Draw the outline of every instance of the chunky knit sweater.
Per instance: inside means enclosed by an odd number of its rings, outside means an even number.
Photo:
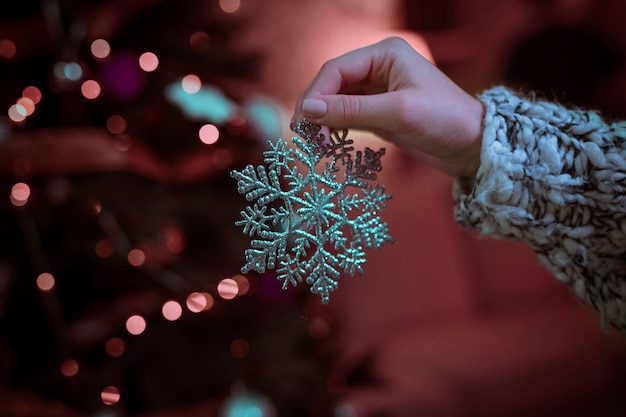
[[[503,87],[496,87],[483,93],[479,98],[485,107],[484,132],[480,166],[474,179],[457,181],[455,188],[456,216],[458,222],[485,235],[521,241],[533,248],[541,262],[560,280],[569,285],[578,297],[599,311],[602,323],[626,332],[626,123],[607,123],[595,112],[572,109],[550,102],[523,97]]]

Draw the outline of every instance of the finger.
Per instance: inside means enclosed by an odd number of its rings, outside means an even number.
[[[306,98],[315,98],[325,95],[336,94],[342,91],[350,91],[356,88],[362,91],[382,91],[387,84],[386,71],[380,69],[385,67],[385,62],[388,58],[385,49],[376,44],[351,51],[325,63],[316,76],[298,99],[292,120],[292,124],[296,123],[303,117],[302,108],[302,101]]]
[[[328,126],[333,129],[353,128],[358,129],[382,131],[394,131],[398,129],[398,106],[402,101],[399,93],[394,92],[372,95],[347,95],[341,94],[323,96],[317,99],[303,99],[302,115],[312,122],[324,126]]]

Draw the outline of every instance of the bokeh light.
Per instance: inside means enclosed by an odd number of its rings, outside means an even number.
[[[145,331],[146,327],[146,321],[142,316],[138,315],[133,315],[127,319],[126,324],[126,328],[129,333],[133,335],[139,335]]]
[[[127,258],[129,263],[133,266],[138,267],[144,264],[146,257],[144,252],[140,249],[133,249],[128,252]]]
[[[114,248],[112,242],[108,239],[102,239],[97,242],[96,243],[94,248],[96,255],[100,258],[104,259],[108,258],[112,256],[114,252]]]
[[[220,134],[218,129],[215,125],[211,124],[204,124],[199,130],[199,137],[201,141],[205,144],[214,144],[218,139]]]
[[[124,342],[122,339],[115,337],[108,339],[105,345],[105,352],[111,357],[116,358],[122,356],[125,351],[126,347]]]
[[[16,101],[16,105],[24,108],[26,113],[26,116],[29,116],[33,114],[35,109],[35,103],[30,98],[26,97],[21,97]]]
[[[240,135],[245,132],[247,119],[240,115],[234,115],[229,118],[227,124],[226,128],[230,134],[235,136]]]
[[[186,238],[184,232],[179,228],[174,226],[166,227],[163,233],[165,245],[170,252],[177,254],[183,252],[186,245]]]
[[[236,281],[230,278],[225,278],[219,282],[217,289],[218,293],[223,299],[228,300],[235,298],[238,294],[238,285]]]
[[[174,300],[168,300],[163,304],[162,309],[162,313],[164,318],[170,321],[174,321],[179,319],[182,314],[182,309],[181,304]]]
[[[64,71],[66,62],[56,62],[54,66],[53,67],[53,71],[54,75],[57,79],[61,80],[65,79],[65,75]]]
[[[31,193],[30,187],[25,183],[19,182],[14,184],[11,191],[10,199],[11,203],[15,206],[23,206],[27,203]]]
[[[241,4],[241,0],[219,0],[219,5],[222,10],[223,11],[227,13],[233,13],[240,9]]]
[[[214,299],[209,293],[203,292],[193,292],[187,297],[186,302],[187,307],[190,312],[197,313],[211,309],[214,303]]]
[[[35,86],[28,86],[23,90],[22,95],[23,97],[28,98],[33,101],[35,105],[39,103],[42,97],[42,94],[40,90]]]
[[[14,104],[9,108],[8,113],[8,115],[10,120],[15,123],[20,123],[24,121],[26,119],[27,115],[27,111],[22,105],[18,104]]]
[[[232,277],[231,279],[235,281],[237,285],[238,289],[238,293],[237,295],[241,296],[247,294],[250,288],[250,283],[248,279],[243,275],[239,274]]]
[[[191,94],[195,94],[200,90],[201,86],[201,81],[198,76],[193,74],[189,74],[184,77],[181,82],[182,88],[186,93]]]
[[[140,68],[146,72],[150,72],[154,71],[158,68],[159,62],[157,55],[152,52],[144,52],[139,58],[139,64]]]
[[[101,397],[102,401],[105,405],[113,405],[119,402],[120,398],[120,392],[118,388],[114,386],[108,386],[103,389],[101,393]]]
[[[118,115],[113,115],[108,118],[106,123],[107,129],[110,133],[115,134],[120,134],[124,132],[127,126],[126,121],[122,116]]]
[[[232,356],[238,359],[244,359],[248,354],[250,349],[249,345],[247,341],[243,339],[236,339],[231,342],[230,347],[230,352]]]
[[[124,133],[116,135],[115,135],[113,143],[114,148],[119,151],[124,152],[128,151],[131,149],[133,142],[132,137]]]
[[[61,363],[60,370],[62,374],[63,375],[67,377],[71,377],[76,375],[77,374],[79,370],[79,366],[78,362],[74,359],[67,359]]]
[[[55,279],[53,275],[47,272],[42,272],[44,273],[39,274],[36,280],[36,284],[39,290],[43,292],[48,292],[54,289],[55,283]]]
[[[7,39],[3,39],[1,40],[0,41],[0,57],[2,58],[9,59],[14,57],[17,51],[17,49],[15,43],[11,40]]]
[[[76,62],[62,62],[63,77],[67,79],[71,81],[77,81],[81,79],[83,75],[83,68]]]
[[[101,92],[101,88],[98,82],[94,80],[86,80],[81,86],[81,92],[84,97],[91,100],[95,99],[99,96]]]
[[[97,215],[101,213],[102,211],[102,204],[99,200],[95,199],[90,199],[86,204],[87,209],[89,213],[93,215]]]
[[[91,44],[91,52],[94,57],[98,59],[103,59],[107,58],[110,54],[111,48],[109,44],[106,40],[102,39],[95,39]]]
[[[192,49],[197,52],[204,52],[208,50],[210,46],[210,39],[208,34],[202,31],[197,31],[190,36],[189,43]]]

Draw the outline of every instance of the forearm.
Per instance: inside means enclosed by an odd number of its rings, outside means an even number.
[[[561,280],[568,284],[578,296],[600,311],[603,320],[626,332],[626,124],[607,124],[596,113],[566,109],[556,104],[525,99],[503,88],[495,88],[484,93],[480,98],[485,106],[484,131],[480,165],[475,180],[463,184],[459,180],[455,190],[457,220],[461,225],[472,228],[482,234],[525,242],[536,251],[541,261]]]

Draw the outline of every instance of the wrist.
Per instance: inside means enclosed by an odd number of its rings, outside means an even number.
[[[472,178],[475,176],[480,164],[482,148],[483,130],[483,124],[485,109],[482,103],[474,97],[470,97],[471,99],[470,104],[467,108],[466,116],[467,116],[464,126],[465,139],[467,146],[464,155],[464,163],[460,168],[459,177]]]

